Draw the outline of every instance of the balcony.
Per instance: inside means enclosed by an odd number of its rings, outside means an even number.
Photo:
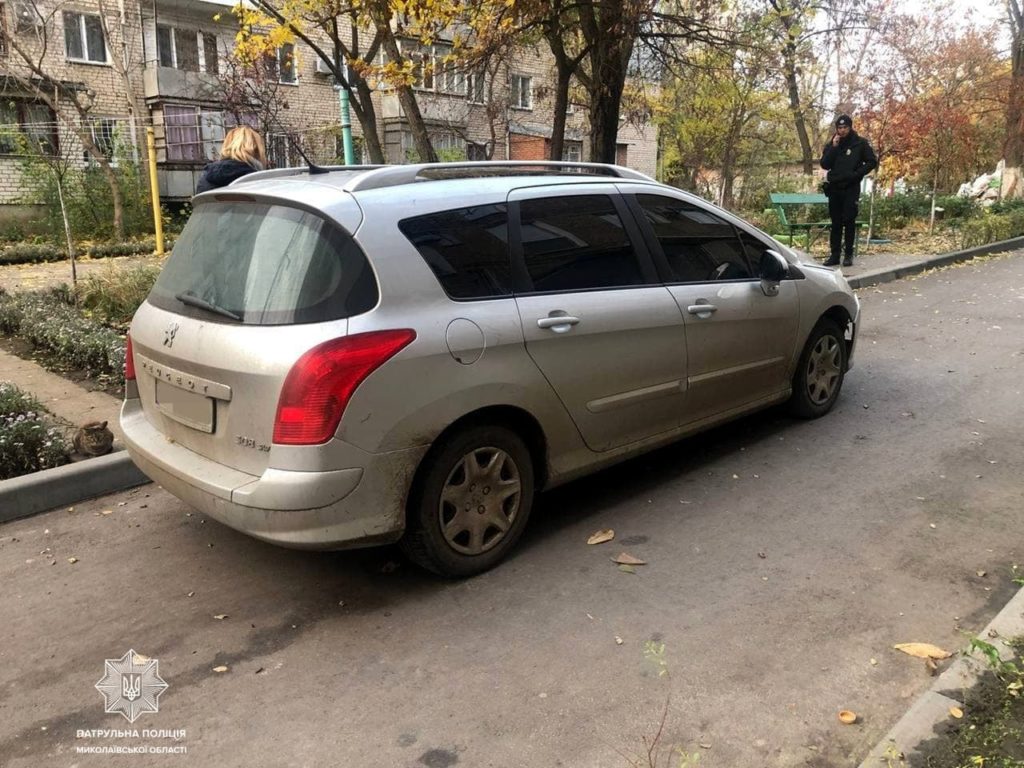
[[[426,122],[450,125],[467,125],[471,106],[464,96],[452,94],[437,94],[422,90],[416,90],[416,97],[417,103],[423,118]],[[404,111],[401,107],[398,95],[392,91],[383,94],[381,102],[381,116],[385,119],[393,119],[404,118]]]
[[[221,99],[221,85],[217,75],[199,72],[181,70],[169,67],[149,65],[144,68],[143,75],[144,96],[147,100],[166,99],[184,99],[194,101],[207,101],[216,102]]]

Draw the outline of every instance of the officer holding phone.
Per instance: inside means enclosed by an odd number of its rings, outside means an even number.
[[[825,193],[829,201],[829,213],[831,221],[830,240],[830,256],[825,263],[826,267],[840,265],[840,254],[844,255],[843,266],[852,266],[861,180],[878,166],[878,160],[869,142],[853,130],[852,118],[844,113],[835,120],[835,132],[824,148],[820,162],[821,167],[827,171]]]

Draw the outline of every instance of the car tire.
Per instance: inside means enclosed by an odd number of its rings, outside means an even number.
[[[836,322],[828,318],[822,318],[811,332],[801,355],[794,375],[789,409],[793,415],[805,419],[819,418],[829,412],[838,398],[845,377],[847,348],[842,330]]]
[[[534,494],[534,469],[531,454],[522,438],[508,427],[496,425],[478,425],[462,429],[446,437],[428,452],[414,481],[407,508],[407,528],[399,545],[410,560],[433,573],[455,578],[472,576],[492,568],[514,547],[526,525],[532,507]]]

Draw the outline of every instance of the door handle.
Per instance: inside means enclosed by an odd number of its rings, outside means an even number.
[[[567,315],[554,316],[544,317],[537,320],[537,326],[542,329],[555,329],[559,326],[572,326],[579,323],[580,319],[576,317]]]
[[[687,306],[687,311],[691,314],[700,314],[707,313],[709,314],[717,311],[717,306],[705,303],[706,304],[696,304]]]

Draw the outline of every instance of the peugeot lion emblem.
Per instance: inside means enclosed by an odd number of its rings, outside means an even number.
[[[165,347],[172,347],[176,333],[179,327],[177,322],[171,321],[165,330],[165,337],[163,343]]]

